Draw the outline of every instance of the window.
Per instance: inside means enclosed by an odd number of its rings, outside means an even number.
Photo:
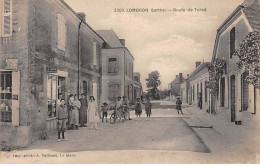
[[[118,67],[117,58],[109,58],[108,63],[108,73],[112,74],[116,74],[118,71]]]
[[[116,98],[120,95],[119,90],[119,84],[112,84],[114,85],[109,85],[109,99],[112,101],[116,100]]]
[[[1,96],[0,101],[0,122],[12,122],[12,125],[15,126],[19,126],[19,103],[20,83],[20,72],[18,71],[1,71],[0,74],[0,92]]]
[[[193,94],[193,102],[195,99],[195,94],[194,96],[195,93],[195,89],[194,91],[195,87],[193,84],[192,96]]]
[[[205,91],[205,102],[207,102],[207,97],[208,99],[207,94],[207,81],[205,81],[205,86],[204,84],[205,89],[204,93]]]
[[[97,43],[95,42],[92,43],[93,51],[93,65],[97,66]]]
[[[62,14],[58,14],[57,19],[57,23],[58,27],[57,32],[58,30],[57,44],[57,48],[61,50],[65,51],[66,41],[66,21]]]
[[[235,52],[235,27],[233,27],[230,32],[230,58],[232,58],[232,56]]]
[[[1,3],[1,7],[2,5],[3,7],[1,11],[3,10],[3,13],[1,14],[2,18],[1,17],[2,22],[1,29],[1,36],[4,37],[8,37],[12,36],[12,0],[4,0],[2,1],[3,5]]]

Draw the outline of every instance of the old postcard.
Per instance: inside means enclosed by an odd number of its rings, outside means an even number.
[[[96,0],[0,0],[0,160],[0,164],[201,164],[255,164],[260,163],[260,29],[260,0]]]

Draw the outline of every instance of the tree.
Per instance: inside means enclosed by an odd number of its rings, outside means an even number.
[[[152,72],[148,74],[148,78],[146,78],[146,83],[147,81],[146,85],[148,89],[147,92],[148,90],[148,95],[152,97],[154,99],[158,100],[160,98],[159,94],[158,87],[161,83],[160,79],[159,78],[160,76],[158,71],[156,70],[157,71],[152,71]]]
[[[256,86],[260,86],[260,33],[256,31],[252,31],[254,32],[250,32],[240,45],[239,49],[237,50],[236,51],[234,55],[239,57],[239,62],[237,63],[239,68],[245,68],[246,72],[250,73],[249,74],[245,79],[248,83],[253,85]]]

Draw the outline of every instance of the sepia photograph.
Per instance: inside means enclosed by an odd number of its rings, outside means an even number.
[[[260,0],[92,0],[0,0],[0,164],[206,164],[260,164]]]

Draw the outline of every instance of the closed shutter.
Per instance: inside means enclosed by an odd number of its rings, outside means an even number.
[[[20,97],[20,71],[13,71],[12,74],[12,97],[13,95],[12,102],[12,125],[15,126],[19,126],[19,110],[20,106],[19,108],[20,103],[19,105]]]
[[[93,42],[92,46],[93,44],[92,48],[93,46],[93,65],[97,66],[97,43],[95,42]]]
[[[58,27],[57,31],[58,31],[57,43],[57,47],[60,49],[65,51],[66,41],[66,26],[65,19],[62,14],[58,14],[57,19],[57,23]]]
[[[3,11],[1,21],[2,19],[1,30],[1,34],[2,32],[1,36],[4,37],[8,37],[12,35],[12,0],[4,0],[3,3],[4,3],[3,6]]]

